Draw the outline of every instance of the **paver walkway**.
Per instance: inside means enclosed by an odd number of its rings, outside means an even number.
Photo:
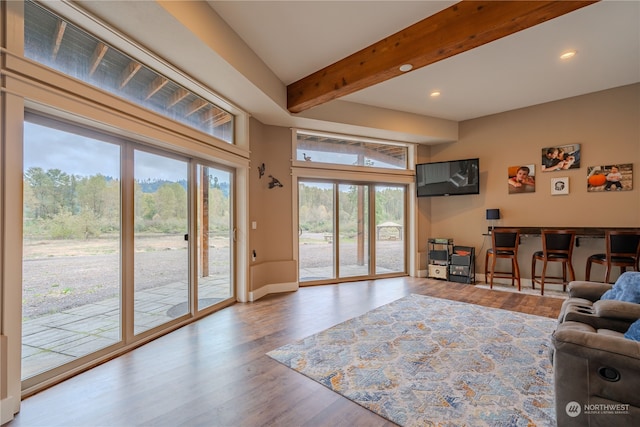
[[[23,321],[22,329],[22,379],[27,378],[71,361],[119,342],[121,321],[120,298],[114,297],[100,301]],[[187,285],[183,283],[175,283],[135,292],[134,333],[137,334],[172,320],[188,311]],[[200,309],[230,297],[230,286],[227,279],[218,279],[211,277],[205,282],[200,278],[198,292]]]

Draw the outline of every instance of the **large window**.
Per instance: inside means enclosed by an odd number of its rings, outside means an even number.
[[[405,228],[406,186],[344,183],[336,182],[332,183],[301,179],[298,184],[298,212],[299,236],[298,240],[299,280],[303,282],[313,282],[340,279],[348,280],[356,278],[394,274],[405,274],[407,270]]]
[[[405,144],[366,139],[366,138],[322,133],[307,131],[295,130],[296,148],[295,160],[307,162],[311,165],[315,162],[319,163],[346,166],[391,169],[408,169],[408,148]]]
[[[246,122],[248,117],[241,110],[218,97],[187,74],[89,14],[73,2],[24,2],[2,2],[2,15],[8,25],[2,45],[2,179],[2,217],[6,226],[2,234],[3,272],[2,304],[3,336],[3,385],[15,400],[24,397],[154,339],[182,325],[246,298],[246,260],[235,256],[247,247],[247,235],[235,233],[235,215],[246,224],[247,212],[233,205],[247,206],[249,155],[245,126],[240,127],[240,136],[234,141],[234,121]],[[95,29],[108,43],[92,37],[71,22]],[[235,184],[244,185],[238,199]],[[50,6],[66,18],[48,12]]]
[[[22,377],[28,378],[119,342],[121,338],[121,185],[121,146],[81,133],[75,133],[26,121],[24,128],[23,286]]]
[[[25,56],[60,71],[182,123],[230,143],[234,143],[234,116],[228,112],[158,73],[132,58],[117,50],[31,1],[26,1],[25,6]]]
[[[97,356],[158,332],[204,310],[229,303],[235,297],[233,282],[234,251],[232,206],[233,172],[172,153],[153,149],[134,142],[29,113],[24,126],[23,293],[22,379],[28,384],[37,384],[60,372],[91,360]]]
[[[409,267],[407,234],[410,230],[407,224],[410,201],[407,197],[407,191],[414,182],[413,163],[415,148],[413,144],[306,130],[293,129],[293,175],[297,178],[298,214],[298,250],[299,280],[304,283],[313,282],[347,281],[362,278],[407,274]]]

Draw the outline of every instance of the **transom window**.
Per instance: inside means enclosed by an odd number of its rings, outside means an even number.
[[[371,167],[391,169],[408,169],[407,159],[408,151],[407,146],[399,143],[371,140],[370,139],[328,134],[299,130],[295,130],[296,146],[296,161],[313,162],[362,167]]]
[[[233,115],[147,67],[31,1],[26,1],[25,6],[25,56],[29,58],[121,97],[169,118],[230,143],[234,143],[234,119]]]

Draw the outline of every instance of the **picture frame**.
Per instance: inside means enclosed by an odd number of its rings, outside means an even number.
[[[543,148],[541,152],[541,168],[542,172],[559,171],[580,168],[581,148],[581,144],[567,144],[563,145]]]
[[[627,163],[625,164],[614,164],[594,166],[587,167],[587,192],[608,192],[629,191],[633,189],[633,163]]]
[[[517,165],[508,167],[508,194],[529,193],[535,192],[535,164],[529,164],[527,165]]]
[[[569,194],[569,177],[561,177],[559,178],[552,178],[550,182],[551,182],[551,195],[565,195]]]

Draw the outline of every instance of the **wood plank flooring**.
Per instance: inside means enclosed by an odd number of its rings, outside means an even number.
[[[322,330],[412,293],[454,300],[556,318],[563,299],[480,289],[470,285],[407,277],[301,288],[298,292],[267,296],[253,303],[235,304],[119,357],[39,393],[23,401],[20,414],[8,425],[12,427],[55,426],[75,427],[94,426],[323,426],[389,426],[393,424],[268,357],[265,353],[278,347]]]

